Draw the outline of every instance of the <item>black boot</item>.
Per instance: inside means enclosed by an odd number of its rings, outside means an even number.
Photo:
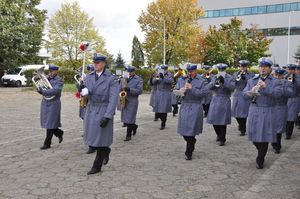
[[[106,147],[105,152],[105,156],[103,162],[104,165],[108,164],[109,160],[109,157],[111,150],[109,147]]]
[[[192,156],[195,146],[196,140],[194,136],[185,136],[185,137],[186,143],[187,141],[185,156],[187,157],[184,159],[188,160],[192,160]]]
[[[132,124],[127,124],[127,130],[126,139],[125,137],[124,141],[130,141],[131,139],[131,137],[133,129]]]
[[[91,146],[89,146],[89,148],[87,152],[85,153],[89,154],[94,153],[96,150],[96,148]]]
[[[160,130],[161,130],[165,129],[167,117],[167,113],[161,113],[160,116],[161,121],[161,125]]]
[[[135,136],[137,131],[138,125],[134,124],[133,131],[133,136]]]
[[[53,129],[47,129],[46,133],[46,137],[44,143],[42,147],[39,148],[42,150],[49,149],[51,146],[51,141],[54,133]]]
[[[87,174],[88,175],[94,174],[100,172],[101,172],[101,170],[104,158],[103,149],[103,147],[99,147],[98,149],[97,147],[97,152],[96,157],[94,161],[93,165],[91,169]]]
[[[64,131],[58,128],[56,129],[55,130],[55,136],[58,137],[59,141],[60,144],[63,140],[63,137]]]
[[[159,113],[155,113],[155,116],[154,121],[158,121],[159,117]]]
[[[173,106],[173,117],[175,117],[178,112],[178,104],[171,105]]]

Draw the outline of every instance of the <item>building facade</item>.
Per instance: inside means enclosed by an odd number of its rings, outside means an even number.
[[[243,21],[243,29],[249,28],[253,25],[257,25],[257,28],[263,31],[265,35],[273,39],[273,41],[270,45],[269,52],[273,61],[281,66],[290,63],[295,63],[296,60],[293,57],[300,43],[300,1],[290,0],[213,0],[199,0],[199,6],[205,10],[205,16],[197,21],[204,31],[208,30],[210,25],[219,27],[220,24],[229,23],[231,18],[236,17]]]

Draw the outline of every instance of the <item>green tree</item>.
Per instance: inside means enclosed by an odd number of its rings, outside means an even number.
[[[40,0],[1,0],[0,3],[0,71],[8,68],[15,67],[20,65],[27,64],[38,63],[39,59],[37,55],[39,51],[42,39],[42,34],[44,27],[45,15],[46,11],[37,9],[36,6],[40,4]]]
[[[295,61],[299,61],[300,59],[300,45],[299,45],[294,55],[294,58],[297,60]]]
[[[203,15],[203,10],[197,7],[198,1],[196,0],[158,0],[149,4],[146,11],[142,11],[141,15],[139,16],[138,21],[142,30],[145,34],[145,42],[143,43],[149,66],[153,65],[163,63],[164,35],[164,28],[165,30],[165,41],[166,45],[165,62],[167,64],[172,64],[176,65],[184,60],[187,60],[188,56],[187,50],[192,43],[194,38],[199,34],[200,30],[199,26],[196,21],[199,16]]]
[[[122,57],[122,54],[119,52],[116,59],[115,64],[117,68],[124,68],[125,66],[125,62]]]
[[[140,42],[136,36],[133,37],[132,46],[131,56],[132,60],[132,65],[138,67],[139,69],[139,67],[144,65],[144,54],[142,48],[142,46]]]
[[[87,63],[91,61],[93,53],[100,53],[112,57],[108,53],[105,47],[105,42],[102,36],[100,36],[96,28],[93,24],[93,18],[90,18],[87,13],[82,10],[76,1],[73,3],[66,3],[62,4],[60,9],[53,15],[49,21],[48,35],[49,39],[47,43],[47,47],[51,50],[52,54],[54,60],[65,63],[67,65],[74,67],[74,65],[77,65],[82,62],[82,51],[78,48],[82,42],[89,42],[92,50],[87,52],[86,57],[88,58]]]
[[[257,26],[252,26],[248,29],[242,31],[242,21],[236,18],[232,18],[230,24],[221,24],[219,28],[214,27],[210,27],[206,34],[204,34],[204,41],[205,42],[201,43],[202,47],[202,52],[204,55],[203,62],[211,65],[222,62],[230,65],[231,66],[238,66],[238,61],[242,59],[247,59],[252,63],[256,63],[259,58],[263,56],[268,56],[267,51],[272,40],[265,37],[261,31],[257,30]]]

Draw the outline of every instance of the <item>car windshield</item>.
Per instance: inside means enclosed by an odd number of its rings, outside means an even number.
[[[19,73],[21,70],[21,68],[15,68],[13,69],[9,69],[7,72],[7,74],[19,74]]]

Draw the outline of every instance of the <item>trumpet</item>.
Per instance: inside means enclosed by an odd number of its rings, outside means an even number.
[[[173,78],[177,78],[182,76],[186,76],[186,73],[183,69],[179,68],[177,72],[173,75]]]
[[[44,71],[44,67],[42,67],[37,70],[36,71],[33,77],[32,76],[32,81],[35,85],[37,88],[41,88],[43,90],[48,90],[53,88],[49,81],[48,82],[48,78],[45,76]],[[49,100],[51,100],[55,98],[55,94],[54,96],[43,96],[44,99],[48,101]]]
[[[236,79],[236,81],[240,81],[243,75],[247,74],[246,73],[245,71],[240,71],[237,76]]]
[[[210,75],[213,70],[212,68],[211,70],[207,72],[203,72],[205,73],[203,74],[206,79],[209,79],[210,77]]]
[[[295,75],[291,74],[287,76],[286,79],[291,82],[294,82],[294,76]]]

